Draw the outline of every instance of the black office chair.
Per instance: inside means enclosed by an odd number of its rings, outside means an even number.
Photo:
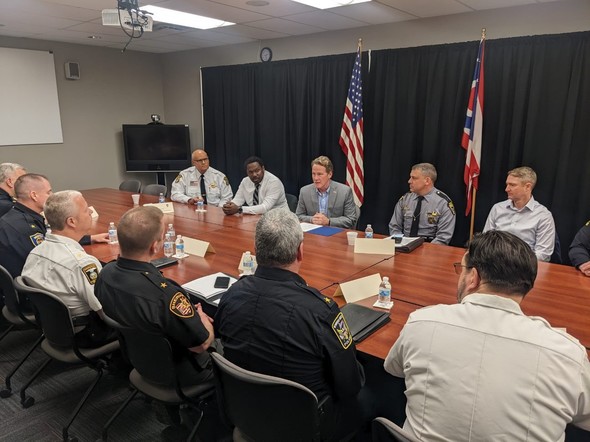
[[[80,328],[74,327],[68,307],[58,297],[47,291],[30,287],[24,282],[20,275],[13,281],[18,292],[27,296],[32,303],[36,318],[42,329],[46,339],[42,341],[41,348],[49,357],[35,372],[31,378],[27,381],[20,392],[22,408],[28,408],[34,404],[34,398],[26,395],[26,390],[49,363],[53,360],[71,364],[78,364],[83,363],[96,371],[97,375],[73,411],[62,431],[63,441],[70,441],[77,439],[68,435],[69,428],[90,395],[100,380],[108,362],[105,357],[119,349],[119,341],[114,341],[97,348],[79,348],[76,342],[75,334]]]
[[[291,212],[295,213],[297,208],[298,203],[298,199],[295,195],[289,194],[288,193],[284,196],[286,196],[287,203],[289,208]]]
[[[146,186],[145,187],[141,193],[144,194],[150,195],[154,195],[158,196],[161,192],[165,197],[167,194],[167,190],[166,186],[159,184],[150,184]]]
[[[140,192],[142,183],[138,180],[130,179],[131,180],[126,180],[121,183],[119,187],[119,190],[132,192],[134,193],[138,193]]]
[[[372,421],[372,438],[373,442],[419,442],[419,440],[411,435],[394,423],[383,417],[378,417]]]
[[[550,263],[562,264],[563,262],[561,255],[561,248],[559,236],[556,231],[554,246],[554,250],[550,259]]]
[[[1,313],[10,325],[6,331],[0,337],[0,342],[11,330],[21,330],[40,329],[37,324],[33,313],[25,302],[21,302],[15,287],[13,279],[9,272],[2,266],[0,266],[0,291],[4,299],[4,306]],[[12,368],[5,378],[5,388],[0,391],[0,398],[6,398],[12,395],[11,385],[11,378],[40,343],[45,338],[41,332],[40,335],[27,352]]]
[[[170,343],[166,337],[122,326],[108,321],[107,323],[118,328],[121,335],[123,350],[134,368],[129,375],[130,382],[133,387],[133,391],[104,426],[102,434],[102,440],[107,441],[109,427],[128,405],[138,392],[166,404],[175,405],[186,404],[198,412],[199,416],[187,440],[189,442],[193,440],[203,416],[203,406],[206,400],[214,394],[215,384],[213,380],[186,387],[181,385],[174,360]]]
[[[230,426],[234,428],[234,438],[261,442],[320,441],[320,413],[321,407],[314,393],[303,385],[291,381],[246,370],[232,363],[216,352],[212,354],[217,385],[217,398],[224,418]]]

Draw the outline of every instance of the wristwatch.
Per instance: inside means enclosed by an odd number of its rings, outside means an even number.
[[[239,207],[238,212],[240,214],[244,213],[243,212],[243,208],[241,207]]]

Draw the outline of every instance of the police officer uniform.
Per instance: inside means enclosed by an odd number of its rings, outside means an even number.
[[[72,239],[62,235],[47,233],[43,242],[30,251],[22,271],[22,276],[28,285],[46,290],[60,298],[68,308],[75,324],[86,325],[85,329],[77,334],[77,343],[83,347],[96,347],[115,339],[115,333],[105,325],[95,312],[101,310],[102,306],[94,294],[94,286],[101,268],[100,262],[94,257],[87,254],[79,243]]]
[[[26,259],[32,249],[43,242],[47,229],[43,216],[20,203],[16,202],[13,208],[0,219],[0,265],[4,266],[11,274],[14,278],[20,275]],[[86,235],[82,239],[79,244],[86,245],[91,243],[90,236]]]
[[[347,323],[335,302],[307,285],[299,275],[284,269],[259,266],[253,276],[243,277],[229,288],[222,298],[214,322],[218,334],[223,344],[225,357],[243,368],[270,375],[282,377],[302,384],[312,390],[321,402],[326,396],[332,399],[333,411],[323,413],[322,436],[329,439],[345,435],[357,429],[362,422],[362,407],[356,398],[364,383],[364,373],[356,358],[356,351]]]
[[[423,237],[429,242],[448,245],[451,240],[454,233],[455,223],[456,219],[455,210],[452,200],[443,192],[433,187],[430,192],[423,196],[423,200],[421,206],[418,230],[418,236]],[[412,192],[408,192],[401,197],[395,207],[394,212],[389,224],[390,235],[401,233],[406,236],[410,236],[411,227],[414,219],[414,213],[420,196]]]
[[[192,166],[180,172],[172,184],[171,189],[171,199],[178,202],[187,203],[190,199],[194,199],[201,194],[201,174],[196,167]],[[204,176],[207,201],[207,205],[221,206],[232,199],[233,193],[229,181],[225,175],[216,169],[209,167],[202,176]]]
[[[588,221],[576,234],[569,248],[569,257],[572,264],[577,268],[582,264],[590,261],[590,221]]]
[[[3,189],[0,189],[0,217],[1,217],[9,211],[14,205],[15,199]]]
[[[212,377],[208,353],[197,354],[187,349],[201,345],[209,338],[209,332],[202,323],[199,315],[186,294],[174,281],[167,279],[150,263],[131,260],[120,257],[116,261],[107,264],[101,272],[96,285],[95,292],[103,307],[105,314],[124,325],[151,333],[165,335],[170,341],[182,385],[189,385],[204,381]]]

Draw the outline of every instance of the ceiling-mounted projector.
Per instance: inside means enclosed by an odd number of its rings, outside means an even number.
[[[106,26],[121,26],[129,30],[137,30],[141,29],[145,32],[149,32],[152,31],[153,25],[153,20],[150,15],[141,13],[141,11],[138,11],[132,15],[126,9],[104,9],[102,12],[102,24]]]

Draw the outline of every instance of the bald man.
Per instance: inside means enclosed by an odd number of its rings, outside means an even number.
[[[221,207],[232,199],[233,193],[228,179],[222,172],[210,167],[210,160],[207,153],[201,149],[196,149],[192,155],[192,166],[180,172],[171,187],[171,199],[174,201],[184,203],[191,205],[196,204],[199,199],[203,198],[205,204]]]

